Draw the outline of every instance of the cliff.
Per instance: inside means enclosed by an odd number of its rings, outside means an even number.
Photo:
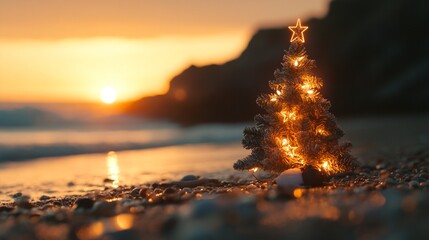
[[[331,2],[328,14],[322,19],[310,19],[303,22],[311,28],[306,33],[306,44],[309,56],[317,61],[318,74],[325,82],[322,94],[332,102],[334,113],[338,115],[348,115],[394,113],[427,111],[429,104],[429,47],[426,26],[429,22],[429,2],[422,0],[336,0]],[[268,91],[268,80],[272,79],[274,70],[279,67],[284,51],[289,45],[290,32],[286,27],[258,30],[251,39],[247,47],[239,57],[221,65],[191,66],[172,79],[168,94],[143,98],[126,106],[127,113],[148,118],[166,119],[186,125],[214,122],[235,122],[252,120],[253,116],[260,111],[255,102],[257,96],[261,93]]]

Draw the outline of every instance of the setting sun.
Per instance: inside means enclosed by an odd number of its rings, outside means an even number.
[[[117,98],[117,92],[115,88],[111,87],[105,87],[100,90],[100,98],[103,103],[107,104],[111,104],[115,102]]]

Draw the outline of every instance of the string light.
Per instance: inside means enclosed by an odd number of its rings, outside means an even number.
[[[305,165],[305,161],[299,155],[295,153],[295,151],[298,147],[290,145],[289,140],[285,138],[283,138],[282,141],[282,148],[284,151],[286,155],[290,157],[289,161],[290,161],[296,164],[303,166]]]
[[[283,117],[283,122],[286,122],[287,120],[287,113],[283,111],[282,110],[281,114]]]
[[[290,145],[288,140],[285,138],[283,138],[282,140],[282,144],[284,151],[285,149],[286,154],[293,158],[296,154],[295,153],[295,149],[296,151],[297,147],[294,147]]]
[[[272,102],[277,101],[277,97],[272,97],[271,100]]]
[[[296,115],[295,112],[289,112],[289,113],[284,110],[280,112],[283,117],[283,122],[286,122],[288,120],[294,120],[296,119]]]
[[[280,95],[283,93],[279,90],[276,90],[277,95],[281,96]]]

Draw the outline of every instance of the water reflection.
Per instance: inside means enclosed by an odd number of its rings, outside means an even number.
[[[113,180],[112,181],[112,187],[116,188],[117,187],[119,186],[119,176],[120,172],[118,163],[118,159],[117,155],[114,151],[110,151],[107,155],[106,160],[108,175],[109,179]]]

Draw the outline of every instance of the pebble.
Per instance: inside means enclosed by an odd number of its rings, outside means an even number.
[[[419,186],[419,182],[418,182],[414,180],[412,181],[411,181],[407,184],[412,188],[418,188]]]
[[[215,213],[217,208],[216,203],[216,201],[203,199],[196,202],[195,203],[191,210],[190,215],[194,218],[202,218],[204,217]]]
[[[0,206],[0,213],[5,212],[11,212],[14,208],[4,206]]]
[[[194,181],[199,179],[199,177],[194,175],[187,175],[183,177],[182,177],[181,181]]]
[[[130,195],[134,197],[138,197],[141,196],[140,193],[141,189],[139,188],[134,188],[130,193]]]
[[[17,203],[18,208],[25,209],[31,209],[35,206],[33,204],[29,202],[30,198],[29,196],[23,195],[21,197],[17,198],[15,202]]]
[[[108,178],[103,179],[103,182],[106,183],[113,183],[114,181],[115,180]]]
[[[155,188],[153,191],[154,194],[158,194],[163,192],[164,191],[160,188]]]
[[[278,176],[275,180],[279,187],[283,189],[283,190],[290,191],[302,185],[303,184],[303,180],[301,170],[297,168],[293,168],[295,169],[290,169],[283,172]]]
[[[188,188],[186,187],[182,189],[182,193],[191,193],[192,192],[191,188]]]
[[[389,177],[390,175],[389,171],[388,171],[384,169],[382,169],[379,174],[379,175],[381,179],[385,179]]]
[[[89,198],[82,198],[78,199],[75,203],[76,207],[76,209],[91,209],[93,206],[95,202],[95,201]]]
[[[144,198],[145,196],[146,198],[147,194],[148,189],[146,188],[141,188],[139,191],[139,196]]]
[[[424,172],[422,174],[421,172],[418,176],[421,178],[425,179],[429,179],[429,174]]]
[[[14,194],[13,193],[12,198],[18,198],[22,196],[23,194],[20,192]]]
[[[385,182],[387,186],[393,186],[397,185],[397,183],[394,179],[390,178],[387,178]]]
[[[68,185],[66,186],[71,187],[75,186],[75,183],[71,181],[66,184]]]
[[[169,188],[171,187],[167,188],[163,191],[164,196],[165,195],[168,195],[177,193],[177,190],[173,188]]]
[[[386,164],[384,163],[380,163],[376,165],[376,169],[378,170],[386,168]]]
[[[46,195],[41,195],[43,196],[40,196],[39,200],[43,201],[48,200],[51,198],[52,197],[50,197]]]
[[[315,187],[319,187],[324,186],[329,179],[328,176],[323,174],[312,166],[308,166],[303,169],[302,174],[303,184],[306,186]],[[349,176],[347,175],[346,177],[348,178]]]
[[[95,215],[99,217],[108,217],[113,216],[116,214],[116,210],[117,202],[115,201],[110,202],[102,201],[98,201],[94,203],[93,210],[94,215]]]

